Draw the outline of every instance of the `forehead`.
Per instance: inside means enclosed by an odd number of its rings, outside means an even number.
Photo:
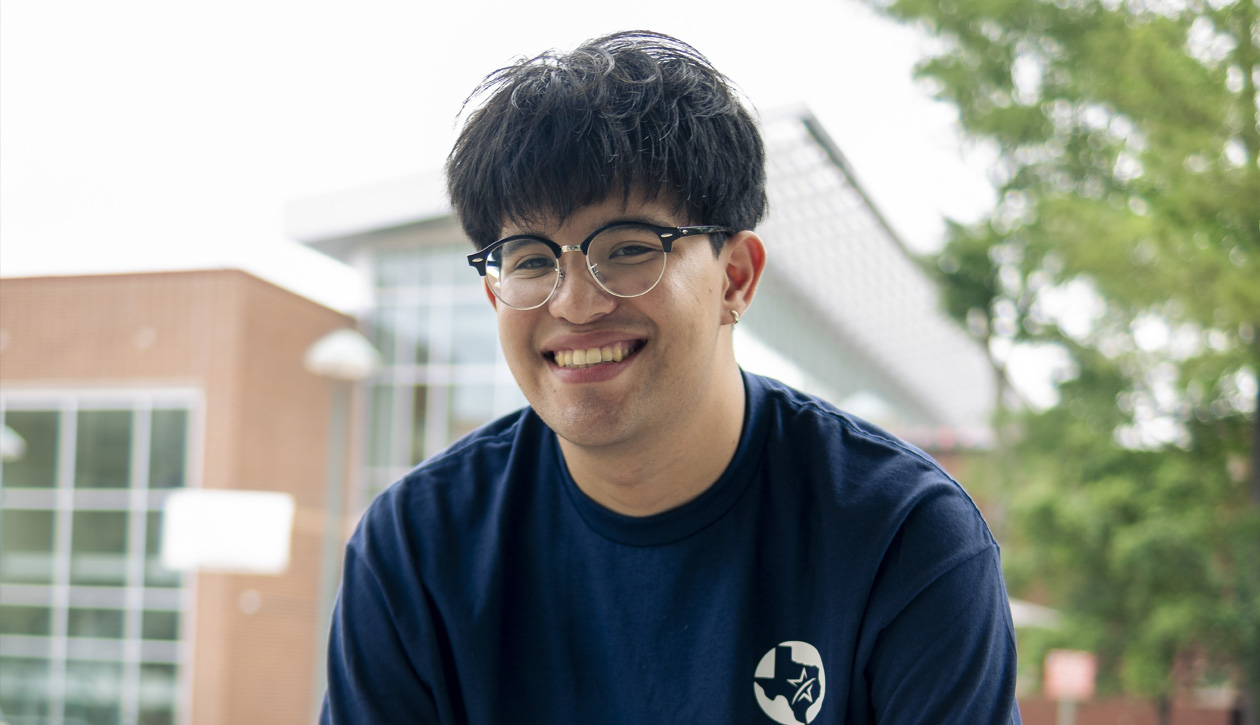
[[[520,234],[529,234],[547,237],[560,236],[574,236],[583,237],[601,227],[619,221],[639,221],[661,226],[682,226],[689,223],[683,206],[670,195],[661,194],[652,199],[641,193],[628,195],[614,194],[599,202],[580,207],[564,218],[550,212],[541,212],[525,218],[505,220],[501,230],[500,238]]]

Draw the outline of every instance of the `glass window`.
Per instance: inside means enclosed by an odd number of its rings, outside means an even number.
[[[421,277],[421,256],[413,252],[395,252],[393,253],[381,253],[377,258],[374,272],[374,283],[377,288],[391,288],[417,285]]]
[[[102,638],[121,638],[123,634],[123,611],[115,609],[70,609],[68,613],[67,630],[69,637]]]
[[[396,479],[399,470],[431,456],[450,442],[524,401],[513,384],[496,382],[495,374],[502,364],[495,316],[477,276],[466,262],[467,248],[453,245],[403,253],[378,254],[375,260],[378,287],[405,286],[406,291],[383,291],[378,297],[380,307],[372,314],[371,337],[380,340],[387,368],[370,389],[365,494],[370,497]]]
[[[176,722],[175,717],[173,704],[169,706],[154,708],[144,708],[139,711],[138,725],[172,725]]]
[[[152,410],[149,479],[149,488],[160,489],[184,487],[188,417],[188,410]]]
[[[145,587],[179,587],[182,582],[181,572],[169,570],[161,563],[161,541],[162,511],[149,511],[146,520]]]
[[[492,419],[494,410],[494,388],[490,385],[458,385],[451,388],[451,403],[449,407],[448,430],[450,436],[453,440],[468,433]]]
[[[469,246],[466,251],[462,248],[458,251],[427,255],[422,258],[420,280],[424,285],[440,286],[457,285],[472,286],[479,278],[477,272],[468,264],[466,254],[474,250]]]
[[[482,300],[480,304],[467,303],[455,305],[452,310],[453,314],[451,355],[453,364],[494,364],[498,347],[497,328],[497,321],[490,307]]]
[[[371,390],[372,401],[371,408],[371,419],[369,429],[369,464],[376,466],[388,466],[393,464],[390,456],[393,407],[393,385],[374,385]]]
[[[431,333],[430,324],[430,307],[423,305],[399,308],[396,322],[398,333],[398,343],[404,348],[400,351],[402,356],[394,362],[405,365],[424,365],[430,362]],[[393,361],[392,357],[387,359]]]
[[[180,642],[181,613],[173,610],[184,575],[166,570],[160,563],[162,511],[150,509],[152,498],[127,496],[135,468],[131,459],[133,449],[147,456],[149,487],[159,491],[187,486],[191,411],[168,402],[149,413],[151,425],[136,426],[136,415],[149,406],[147,394],[139,394],[131,407],[108,410],[79,409],[74,416],[57,410],[12,410],[26,401],[6,393],[0,397],[7,424],[28,443],[22,460],[3,463],[4,489],[29,489],[23,496],[0,497],[0,592],[15,584],[42,585],[26,590],[48,598],[0,604],[0,637],[21,639],[22,657],[0,646],[0,674],[0,721],[19,723],[44,722],[65,711],[58,722],[109,725],[120,723],[124,713],[135,713],[132,722],[169,725],[177,723],[178,686],[175,665],[120,661],[123,653],[152,653],[160,660],[173,651],[168,643]],[[61,462],[73,455],[74,487],[88,490],[67,499],[72,511],[51,510]],[[126,591],[118,587],[141,584],[129,572],[143,570],[146,606],[137,621],[130,620],[124,602]],[[146,527],[142,550],[132,548],[133,524]],[[74,427],[72,450],[62,450],[59,436],[69,432],[62,425]],[[138,673],[144,691],[123,685],[124,678]],[[53,585],[69,585],[68,597],[52,598]],[[138,429],[148,429],[148,441],[133,438]],[[54,701],[50,683],[56,682],[59,693]]]
[[[65,717],[67,723],[75,722],[90,723],[94,725],[117,725],[121,720],[120,699],[122,688],[122,664],[117,662],[78,661],[71,660],[66,663]]]
[[[70,567],[70,580],[72,584],[121,586],[125,584],[126,574],[127,526],[128,513],[119,511],[76,511],[73,515]]]
[[[25,722],[43,722],[49,714],[49,689],[50,669],[48,660],[35,658],[13,658],[0,656],[0,710],[15,724]]]
[[[11,583],[50,583],[53,579],[54,512],[45,510],[11,510],[0,510],[0,581]]]
[[[50,634],[51,628],[51,611],[49,607],[41,606],[0,605],[0,635],[46,636]]]
[[[373,310],[369,316],[368,327],[368,336],[370,341],[380,354],[382,359],[386,365],[395,364],[398,342],[397,306],[382,306]]]
[[[425,451],[426,423],[428,391],[427,386],[417,385],[413,390],[412,431],[411,439],[410,454],[408,465],[420,462],[426,458]]]
[[[59,414],[55,411],[10,411],[5,412],[4,424],[20,435],[25,442],[25,449],[21,459],[3,462],[3,485],[8,488],[51,488],[56,486],[56,455]]]
[[[179,613],[174,611],[148,610],[143,612],[141,638],[145,640],[165,640],[174,641],[179,639]]]
[[[127,488],[129,484],[129,467],[132,411],[127,410],[79,411],[78,417],[76,455],[75,486],[82,488]]]
[[[139,725],[174,725],[175,704],[178,692],[177,667],[171,664],[143,663],[140,670],[139,695]]]

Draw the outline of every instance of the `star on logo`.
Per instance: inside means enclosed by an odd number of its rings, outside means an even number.
[[[813,703],[812,685],[816,682],[815,678],[809,678],[803,666],[799,677],[795,679],[787,679],[787,682],[797,687],[796,692],[791,701],[793,705],[803,699]]]
[[[754,672],[754,694],[761,709],[770,719],[781,725],[808,725],[818,716],[826,693],[826,680],[821,658],[816,648],[806,642],[788,641],[779,644],[763,656]]]

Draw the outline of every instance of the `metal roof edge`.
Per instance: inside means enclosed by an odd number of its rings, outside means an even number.
[[[981,348],[965,332],[962,326],[941,308],[939,298],[939,286],[922,258],[912,253],[860,183],[851,164],[811,110],[804,103],[771,110],[763,116],[764,124],[792,122],[799,124],[856,193],[874,221],[905,259],[924,279],[932,289],[935,310],[942,324],[959,333],[965,344],[983,352]],[[912,400],[923,401],[921,406],[942,423],[952,428],[957,427],[957,432],[968,441],[965,446],[983,447],[989,443],[987,432],[989,420],[969,421],[960,427],[956,426],[957,420],[949,409],[940,409],[936,401],[916,385],[910,385],[902,380],[892,380],[893,386]],[[870,349],[863,349],[861,357],[873,364],[880,363],[879,357]]]
[[[783,108],[775,117],[794,115],[804,126],[809,134],[822,149],[829,159],[842,173],[901,252],[917,265],[921,264],[920,258],[911,252],[898,233],[880,210],[859,180],[854,168],[811,109],[804,105]]]
[[[453,214],[446,194],[444,174],[439,170],[409,175],[292,200],[284,206],[284,228],[287,236],[301,243],[316,247],[333,240],[378,229],[395,227]]]

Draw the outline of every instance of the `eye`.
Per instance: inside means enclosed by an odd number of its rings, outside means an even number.
[[[623,261],[630,261],[634,258],[661,252],[662,250],[659,244],[653,245],[637,241],[621,244],[612,249],[608,256],[611,259],[619,259]]]
[[[543,269],[549,269],[554,267],[554,263],[553,258],[541,255],[535,255],[529,257],[517,260],[512,260],[512,271],[521,271]]]
[[[593,240],[588,251],[588,256],[596,263],[602,262],[624,266],[641,264],[660,259],[664,251],[662,242],[652,230],[635,225],[627,225],[607,229]]]
[[[524,239],[509,242],[501,246],[490,255],[491,263],[497,263],[504,276],[535,277],[543,275],[555,270],[555,257],[550,248],[536,240]]]

